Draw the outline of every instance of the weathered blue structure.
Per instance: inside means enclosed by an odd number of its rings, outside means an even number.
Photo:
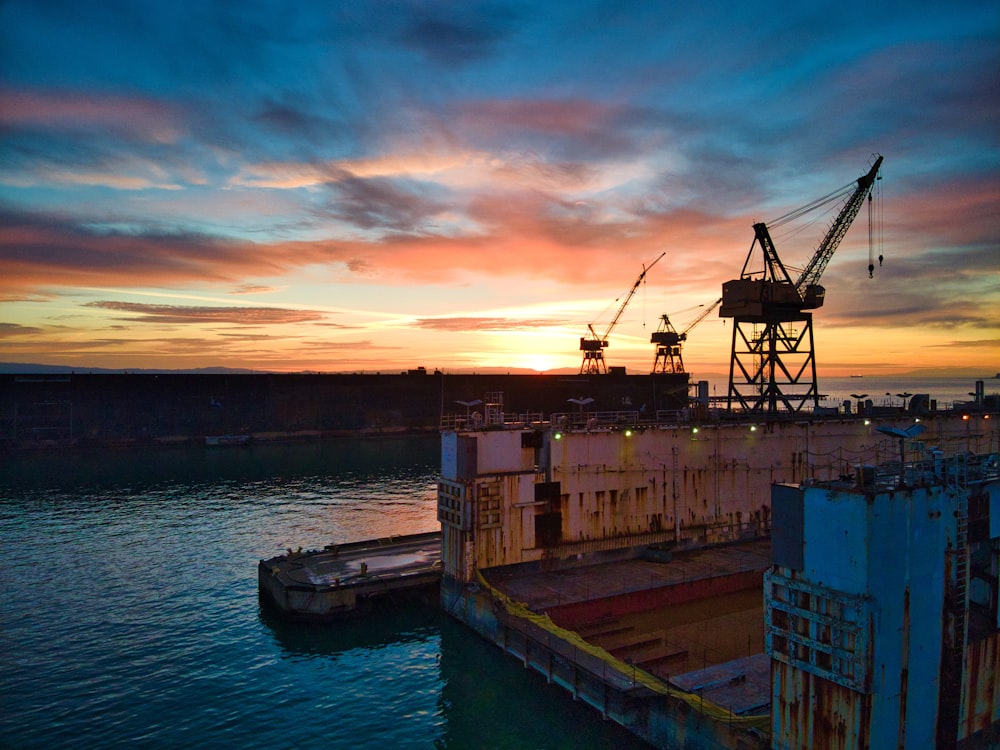
[[[1000,669],[998,663],[997,571],[1000,546],[1000,491],[996,454],[945,456],[938,451],[922,462],[860,467],[855,481],[773,487],[772,568],[765,577],[765,645],[772,662],[772,747],[787,750],[802,748],[920,748],[995,747],[1000,719]]]

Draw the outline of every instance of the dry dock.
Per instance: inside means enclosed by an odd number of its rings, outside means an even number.
[[[379,606],[417,597],[436,598],[441,577],[440,552],[440,531],[328,546],[324,549],[293,552],[260,561],[258,568],[259,591],[262,602],[290,618],[314,620],[335,620],[361,615]]]
[[[635,423],[623,418],[572,423],[569,418],[513,429],[487,426],[444,433],[437,509],[443,532],[441,602],[445,610],[531,669],[656,747],[688,750],[889,747],[988,747],[1000,734],[997,640],[997,541],[1000,537],[1000,491],[995,483],[998,445],[994,414],[822,416],[731,422]],[[781,486],[800,487],[812,506],[774,494]],[[990,624],[985,638],[965,626],[971,611]],[[904,682],[908,709],[891,709]],[[870,581],[855,571],[877,558]],[[939,641],[940,660],[918,650]],[[920,618],[906,615],[920,600]],[[816,558],[837,563],[820,570]],[[900,584],[903,579],[921,582],[910,589]],[[921,554],[894,554],[911,546]],[[849,587],[839,579],[854,571]]]
[[[553,571],[528,573],[514,569],[493,569],[482,573],[486,581],[504,596],[548,617],[556,628],[576,633],[585,643],[600,649],[613,659],[664,680],[667,685],[717,706],[735,718],[765,715],[770,701],[769,660],[763,653],[763,575],[770,565],[770,545],[768,539],[674,553],[669,559],[639,557]]]

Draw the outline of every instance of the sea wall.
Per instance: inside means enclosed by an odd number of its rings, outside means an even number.
[[[259,440],[351,434],[436,431],[448,415],[460,420],[483,412],[487,394],[502,394],[502,411],[506,416],[531,413],[548,414],[576,409],[567,399],[592,398],[591,410],[679,410],[686,404],[687,375],[449,375],[418,370],[410,373],[337,375],[313,374],[120,374],[0,375],[0,449],[29,448],[86,444],[140,445],[202,441],[209,436],[248,436]]]

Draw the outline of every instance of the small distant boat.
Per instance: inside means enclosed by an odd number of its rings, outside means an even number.
[[[204,441],[206,446],[240,446],[249,445],[251,441],[251,436],[247,434],[242,434],[238,435],[205,436]]]
[[[852,374],[848,377],[853,378],[862,378],[865,377],[861,374]]]

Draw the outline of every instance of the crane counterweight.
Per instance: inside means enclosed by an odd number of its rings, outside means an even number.
[[[681,373],[685,371],[682,354],[682,345],[687,339],[689,332],[719,306],[722,301],[720,297],[695,317],[682,331],[678,332],[672,324],[667,314],[661,315],[661,322],[657,330],[651,336],[650,343],[656,344],[656,353],[652,373]]]

